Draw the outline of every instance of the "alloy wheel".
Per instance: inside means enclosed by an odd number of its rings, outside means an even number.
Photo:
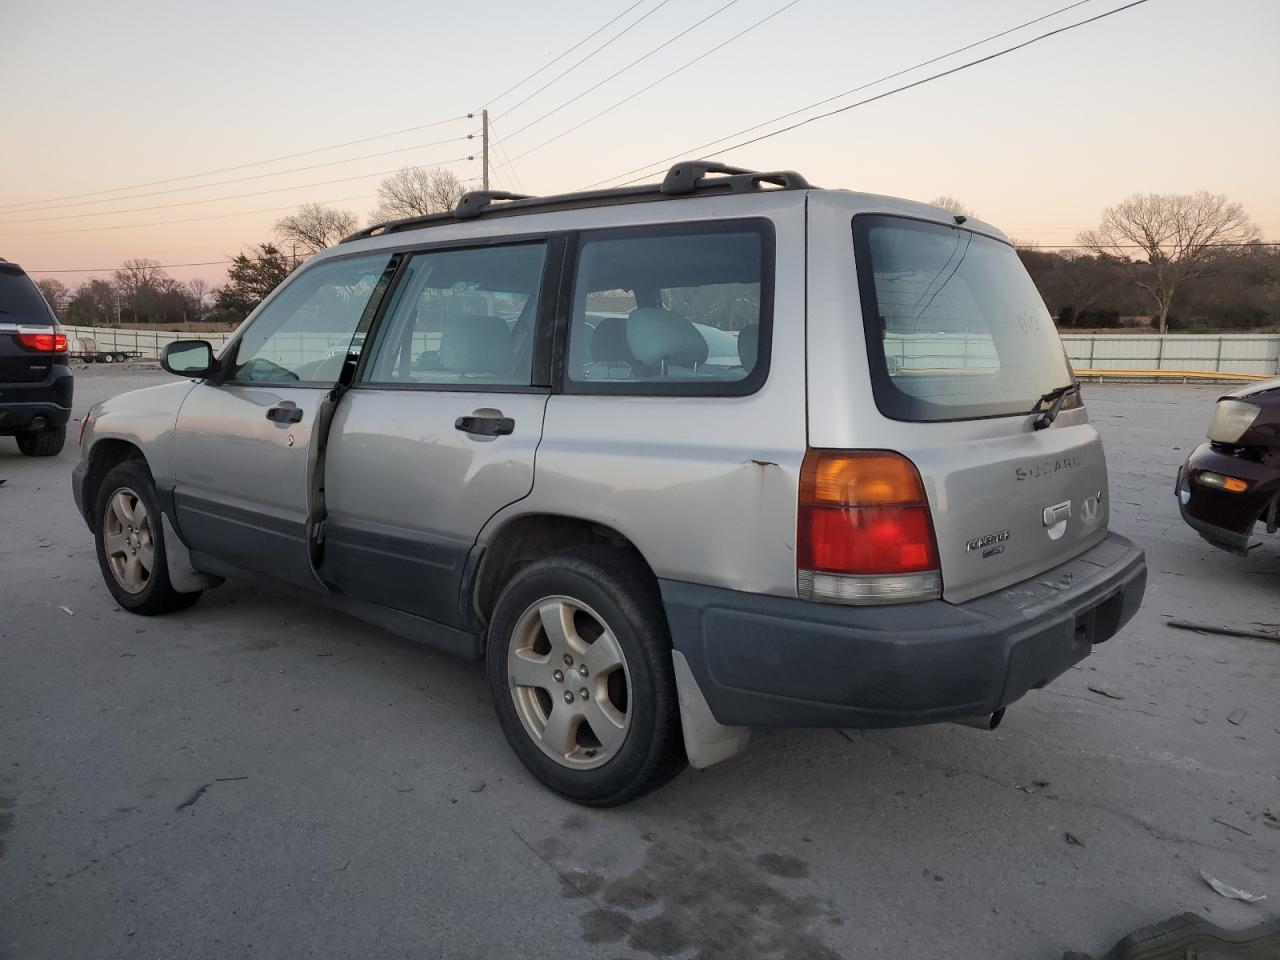
[[[617,639],[601,616],[583,602],[564,596],[550,596],[532,603],[518,619],[508,650],[508,683],[518,716],[527,734],[550,757],[570,769],[589,769],[603,765],[618,753],[627,735],[631,718],[631,685],[625,656]]]

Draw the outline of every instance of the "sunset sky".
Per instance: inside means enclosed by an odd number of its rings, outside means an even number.
[[[136,256],[173,264],[219,261],[271,236],[272,223],[302,202],[318,201],[368,216],[379,179],[402,165],[443,161],[463,179],[480,175],[477,120],[451,119],[489,105],[499,145],[494,185],[538,194],[574,189],[671,156],[866,83],[1067,5],[1068,0],[859,0],[662,0],[431,2],[225,2],[201,4],[0,0],[0,157],[0,255],[73,286],[90,273],[40,271],[105,270]],[[950,193],[1020,240],[1069,244],[1107,205],[1135,192],[1217,191],[1242,202],[1267,239],[1280,239],[1280,3],[1275,0],[1152,0],[1140,6],[960,73],[721,156],[721,160],[757,169],[799,169],[814,183],[922,199]],[[1120,5],[1126,0],[1088,0],[1040,23],[827,105],[836,108]],[[773,17],[687,69],[544,147],[543,142],[594,116],[776,12]],[[625,10],[616,22],[528,82],[503,92]],[[225,267],[171,266],[172,276],[222,281]],[[583,92],[713,13],[707,21],[590,93]],[[641,22],[558,81],[555,77],[642,16]]]

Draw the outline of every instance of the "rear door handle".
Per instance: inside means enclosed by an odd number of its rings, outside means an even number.
[[[303,418],[303,410],[291,404],[273,407],[268,409],[266,413],[266,418],[277,423],[287,424],[300,422]]]
[[[499,415],[474,415],[458,417],[455,422],[455,429],[474,435],[494,437],[513,434],[515,423],[512,418]]]

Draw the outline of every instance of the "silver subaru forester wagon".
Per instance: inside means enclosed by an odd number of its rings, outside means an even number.
[[[314,257],[264,301],[217,356],[203,340],[170,344],[163,365],[184,380],[124,394],[94,406],[84,423],[73,491],[94,536],[105,584],[122,608],[144,615],[181,610],[227,576],[279,585],[424,643],[485,662],[497,718],[515,753],[541,782],[581,804],[619,804],[658,787],[688,764],[705,768],[742,750],[754,726],[881,727],[955,721],[992,728],[1009,704],[1070,668],[1134,616],[1146,584],[1143,552],[1110,530],[1105,457],[1051,319],[1007,238],[992,226],[920,203],[811,186],[801,177],[692,161],[672,167],[662,184],[540,198],[471,192],[453,212],[378,225]]]

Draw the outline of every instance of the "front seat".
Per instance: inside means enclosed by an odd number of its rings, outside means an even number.
[[[446,316],[442,332],[439,353],[440,366],[445,370],[468,376],[508,377],[515,362],[508,323],[497,317],[481,315]]]
[[[676,313],[661,308],[637,308],[630,313],[626,322],[626,338],[628,347],[636,358],[643,363],[659,367],[665,376],[671,366],[691,367],[696,373],[696,368],[707,360],[709,349],[705,339],[690,321]]]

